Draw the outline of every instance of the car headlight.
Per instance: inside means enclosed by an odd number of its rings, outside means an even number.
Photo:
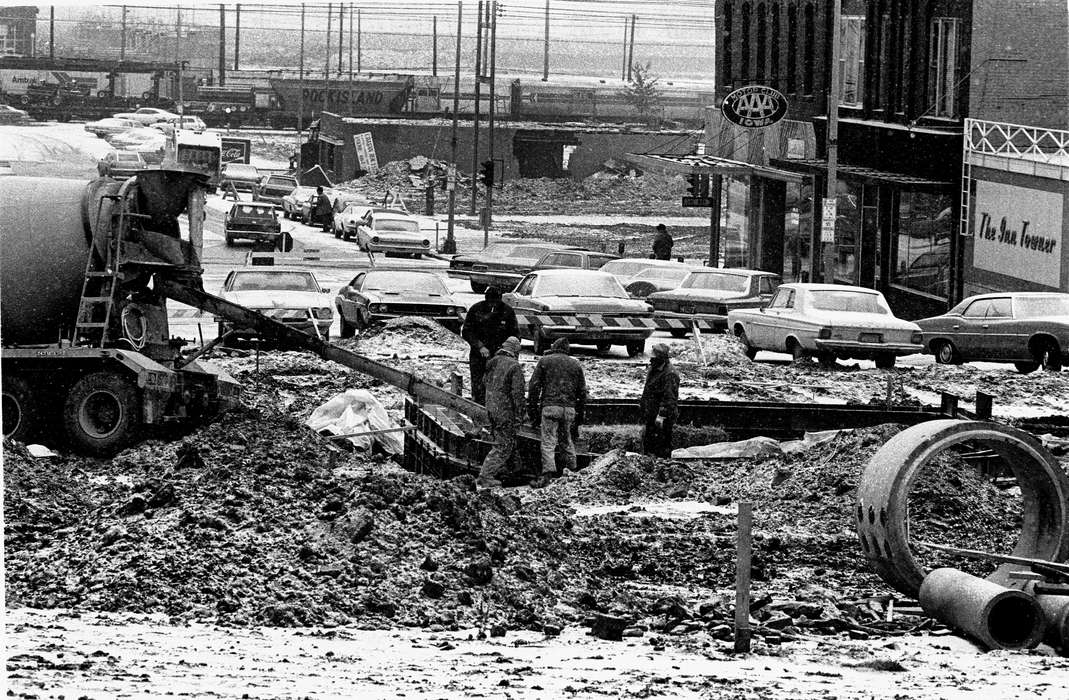
[[[371,240],[372,240],[373,243],[379,243],[380,239],[378,236],[373,236]]]
[[[825,327],[820,329],[817,337],[820,339],[830,339],[832,336],[832,328]]]
[[[911,335],[911,344],[923,344],[923,333],[919,331],[914,331]]]
[[[443,312],[447,315],[451,315],[457,313],[457,309],[456,308],[451,306],[446,306]]]
[[[383,305],[379,304],[370,304],[368,308],[369,308],[369,311],[374,312],[379,312],[383,310]]]
[[[424,239],[422,242],[423,247],[429,247],[430,243],[431,242],[427,239]]]

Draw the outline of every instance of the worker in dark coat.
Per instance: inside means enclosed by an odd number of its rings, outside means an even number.
[[[329,198],[324,192],[323,187],[319,186],[317,189],[317,195],[313,215],[313,224],[317,223],[322,226],[324,232],[330,232],[333,224],[332,218],[333,208]]]
[[[470,344],[469,361],[472,397],[478,403],[485,404],[484,374],[487,362],[501,347],[506,338],[519,335],[516,316],[513,310],[501,300],[501,291],[493,287],[487,287],[484,300],[473,305],[467,312],[461,331],[461,336]]]
[[[517,428],[524,423],[524,414],[526,407],[523,371],[517,360],[520,347],[520,340],[514,336],[505,339],[501,347],[486,365],[485,387],[486,391],[486,407],[489,415],[491,434],[494,445],[483,461],[477,482],[479,488],[494,488],[502,485],[501,477],[507,472],[515,454]]]
[[[670,260],[672,256],[672,250],[674,243],[672,236],[668,232],[665,224],[658,224],[656,228],[657,232],[654,238],[652,246],[653,250],[653,258],[660,260]]]
[[[668,358],[668,346],[660,342],[652,347],[650,365],[644,387],[640,405],[645,425],[643,437],[643,450],[645,454],[661,457],[670,457],[672,448],[672,432],[678,413],[679,374]]]
[[[572,427],[582,422],[587,395],[585,376],[581,364],[570,354],[570,344],[566,338],[559,338],[552,343],[549,352],[540,359],[532,374],[528,390],[528,412],[533,425],[541,427],[541,475],[533,485],[540,487],[546,485],[551,478],[559,473],[558,463],[571,470],[576,470],[575,447],[572,438]]]

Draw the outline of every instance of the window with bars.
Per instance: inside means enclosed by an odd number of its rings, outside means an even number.
[[[723,57],[722,76],[724,85],[729,86],[733,84],[733,51],[732,47],[733,35],[733,4],[729,2],[724,4],[723,31]]]
[[[928,98],[933,116],[940,117],[957,117],[958,106],[957,102],[958,60],[960,28],[960,18],[936,18],[932,21],[930,37],[929,60]]]
[[[840,104],[853,107],[861,107],[863,95],[865,44],[865,18],[861,16],[842,16],[840,26]]]

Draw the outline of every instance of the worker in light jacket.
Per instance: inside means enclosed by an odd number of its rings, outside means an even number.
[[[670,457],[672,448],[672,435],[674,424],[678,415],[678,395],[680,379],[677,371],[669,359],[669,347],[665,344],[659,343],[652,346],[650,364],[645,382],[640,405],[645,424],[643,438],[643,450],[645,454],[661,457]]]

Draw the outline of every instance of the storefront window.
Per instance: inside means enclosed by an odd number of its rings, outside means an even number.
[[[743,178],[723,177],[720,257],[719,265],[723,267],[749,267],[750,251],[749,233],[751,229],[750,210],[751,187],[748,179]]]
[[[899,194],[897,229],[894,234],[895,252],[895,263],[892,273],[892,282],[897,285],[945,299],[948,295],[950,252],[950,240],[954,223],[951,197],[947,194],[912,192],[904,191]]]
[[[834,277],[836,282],[855,285],[859,283],[859,268],[858,264],[859,242],[862,214],[862,185],[839,180],[837,188],[837,213],[835,239],[836,247],[836,255]]]
[[[811,269],[811,246],[813,191],[812,182],[807,180],[804,184],[788,183],[786,189],[784,232],[783,270],[781,275],[783,283],[796,282],[809,282]]]

